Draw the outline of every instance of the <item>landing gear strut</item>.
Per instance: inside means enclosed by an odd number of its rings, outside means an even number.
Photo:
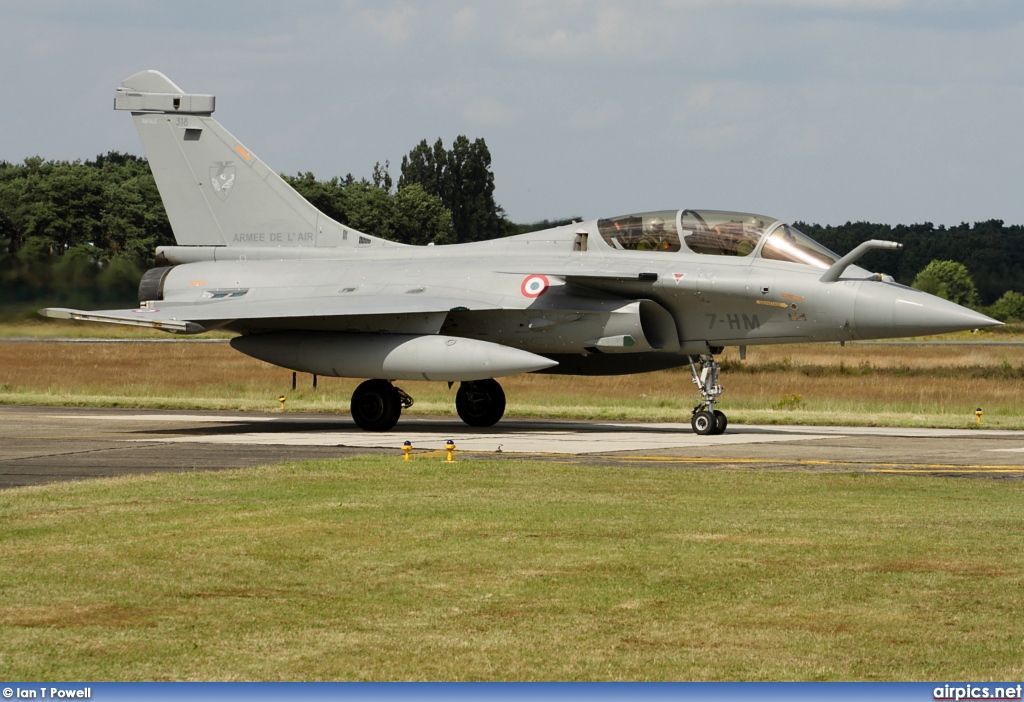
[[[694,407],[691,420],[691,426],[694,432],[699,435],[711,435],[722,434],[726,429],[728,422],[726,415],[720,411],[715,409],[714,405],[723,390],[718,381],[720,365],[711,354],[698,356],[699,371],[691,356],[690,364],[693,382],[697,385],[703,401]]]
[[[387,431],[393,428],[399,419],[402,409],[412,407],[413,401],[409,395],[385,380],[374,379],[365,381],[357,387],[352,396],[350,406],[352,418],[360,428],[369,431]]]
[[[456,395],[456,408],[460,417],[467,425],[477,427],[489,427],[497,423],[503,415],[506,404],[505,395],[499,383],[492,379],[474,381],[462,381]]]

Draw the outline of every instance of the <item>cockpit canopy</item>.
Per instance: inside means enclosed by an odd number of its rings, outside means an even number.
[[[829,269],[840,257],[809,237],[790,225],[782,224],[775,229],[767,239],[760,252],[760,256],[765,259],[807,264],[823,269]]]
[[[792,226],[780,222],[774,218],[755,214],[708,210],[666,210],[627,215],[598,221],[598,231],[605,242],[613,249],[638,251],[677,252],[684,249],[697,254],[744,257],[752,255],[765,237],[759,256],[766,259],[806,264],[827,270],[839,257]]]

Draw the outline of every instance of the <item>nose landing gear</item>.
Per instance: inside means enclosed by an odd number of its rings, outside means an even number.
[[[720,365],[711,354],[698,356],[699,372],[692,356],[690,363],[693,383],[697,385],[703,401],[694,407],[691,420],[691,426],[694,432],[699,435],[716,435],[724,432],[728,424],[726,415],[713,407],[723,390],[718,381]]]

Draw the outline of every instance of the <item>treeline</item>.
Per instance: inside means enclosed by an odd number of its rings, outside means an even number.
[[[964,264],[974,281],[982,305],[991,305],[1009,289],[1024,293],[1024,225],[1006,225],[1002,220],[990,220],[972,225],[965,223],[953,227],[935,226],[930,223],[894,226],[864,222],[848,223],[836,227],[798,222],[793,225],[833,251],[844,254],[865,240],[876,239],[895,241],[904,245],[900,251],[874,250],[865,255],[857,265],[891,275],[900,283],[911,285],[917,276],[933,260],[955,261]]]
[[[112,152],[84,162],[46,161],[39,157],[29,158],[19,165],[0,161],[0,304],[9,305],[43,300],[79,306],[133,300],[142,271],[152,265],[155,246],[174,243],[172,232],[147,161],[134,155]]]
[[[316,207],[337,221],[375,236],[410,244],[450,244],[492,239],[518,233],[517,226],[507,219],[503,210],[494,200],[494,176],[491,170],[491,156],[484,140],[458,136],[448,150],[439,138],[431,148],[425,139],[402,159],[400,175],[396,186],[389,171],[391,163],[376,164],[371,180],[356,180],[352,175],[321,181],[309,172],[292,177],[284,175],[285,180]]]
[[[173,234],[147,161],[134,155],[112,152],[84,162],[46,161],[36,156],[18,164],[0,161],[0,306],[39,301],[77,306],[115,302],[132,303],[141,274],[152,265],[156,246],[175,244]],[[510,222],[494,200],[490,153],[484,140],[459,136],[448,150],[440,139],[431,146],[424,140],[404,158],[396,185],[387,164],[377,164],[370,179],[351,176],[320,181],[311,172],[282,177],[314,205],[339,222],[380,237],[409,244],[451,244],[505,236],[532,228]]]
[[[47,161],[35,156],[19,164],[0,162],[0,305],[45,302],[80,306],[132,303],[141,273],[152,265],[156,246],[174,244],[172,231],[146,160],[135,155],[112,152],[83,162]],[[424,139],[403,158],[396,183],[388,163],[376,166],[370,178],[343,177],[321,180],[309,172],[283,177],[315,206],[344,224],[380,237],[411,244],[458,243],[490,239],[567,223],[572,219],[513,224],[495,201],[491,156],[484,140],[458,136],[448,149],[439,138],[432,146]],[[829,227],[799,222],[795,225],[834,251],[844,253],[867,239],[895,240],[905,244],[902,252],[872,251],[860,262],[864,267],[893,275],[899,282],[910,285],[932,260],[962,262],[977,287],[976,307],[992,305],[1008,290],[1024,291],[1024,226],[992,221],[948,227],[923,224],[894,226],[861,222]]]

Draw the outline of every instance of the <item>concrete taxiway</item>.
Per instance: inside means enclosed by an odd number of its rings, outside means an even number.
[[[411,441],[417,453],[439,452],[451,438],[464,458],[538,458],[600,464],[643,464],[674,468],[719,468],[896,473],[1024,479],[1024,431],[732,425],[724,436],[695,436],[687,423],[634,423],[607,421],[505,420],[490,429],[470,429],[456,418],[404,416],[395,430],[387,433],[362,433],[347,416],[52,407],[1,406],[0,411],[0,488],[135,473],[235,468],[289,460],[319,459],[369,453],[393,455],[400,460],[402,441]]]

